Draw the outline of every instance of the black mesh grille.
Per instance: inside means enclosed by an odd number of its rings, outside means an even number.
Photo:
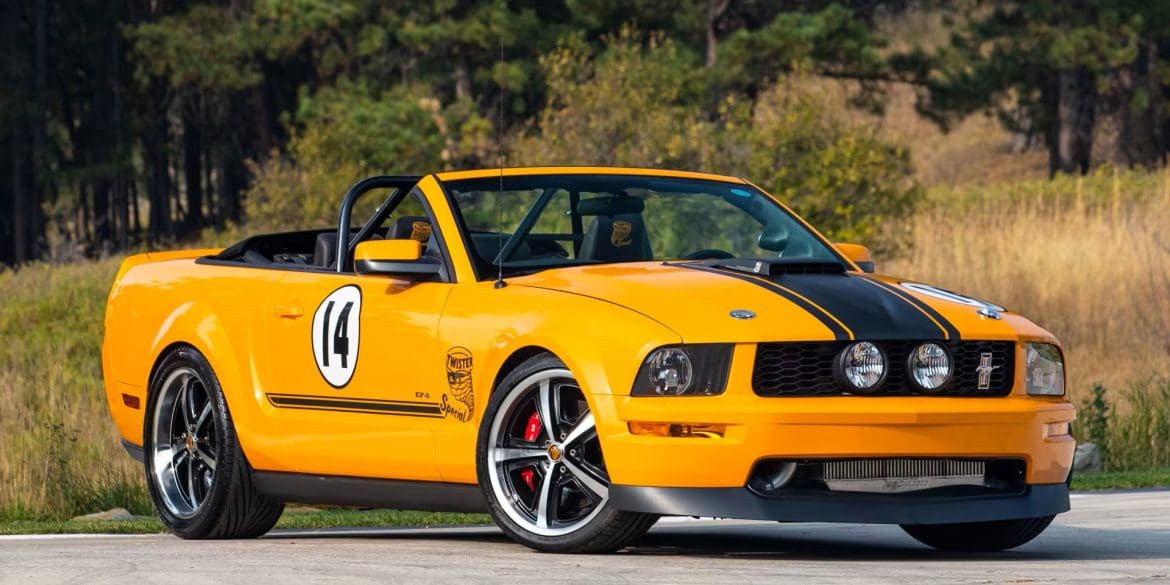
[[[889,368],[886,379],[878,390],[867,395],[890,396],[922,395],[943,396],[1002,396],[1011,393],[1014,377],[1015,343],[1000,341],[962,341],[938,342],[949,350],[955,369],[950,381],[940,390],[929,393],[921,391],[907,378],[906,361],[918,341],[874,341],[886,354]],[[799,342],[763,343],[758,346],[752,382],[754,393],[763,396],[824,396],[850,394],[834,377],[834,364],[836,356],[852,342]],[[980,368],[984,354],[990,354],[990,371],[986,388],[979,388]]]

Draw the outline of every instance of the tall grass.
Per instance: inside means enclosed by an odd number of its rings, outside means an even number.
[[[0,273],[0,502],[0,521],[27,519],[56,519],[116,506],[125,506],[142,513],[150,510],[139,468],[126,456],[108,416],[101,379],[100,348],[105,299],[118,265],[118,260],[62,266],[32,265],[15,272]]]
[[[925,210],[909,220],[914,226],[913,249],[900,258],[878,263],[879,271],[929,282],[980,297],[1024,314],[1059,337],[1066,347],[1067,376],[1074,399],[1081,400],[1096,381],[1110,388],[1123,388],[1138,380],[1170,375],[1170,175],[1165,173],[1103,172],[1089,177],[1020,182],[996,186],[931,190]],[[1126,414],[1123,400],[1119,415]]]

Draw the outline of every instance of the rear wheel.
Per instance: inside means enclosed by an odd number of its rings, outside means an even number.
[[[929,525],[902,525],[903,530],[922,543],[937,549],[949,551],[978,552],[992,552],[1006,550],[1020,546],[1030,541],[1043,532],[1053,520],[1054,515],[1036,518],[998,521]]]
[[[283,511],[283,504],[269,499],[259,493],[252,481],[250,468],[238,444],[230,413],[217,379],[206,359],[193,348],[183,347],[170,351],[159,365],[151,382],[144,432],[144,463],[149,493],[161,520],[174,534],[187,539],[210,538],[251,538],[261,536],[273,527]]]
[[[579,553],[615,551],[635,542],[655,523],[657,516],[615,510],[608,499],[609,481],[593,415],[577,382],[559,359],[547,354],[531,358],[506,376],[489,401],[480,430],[477,451],[477,473],[494,521],[512,538],[538,551]]]

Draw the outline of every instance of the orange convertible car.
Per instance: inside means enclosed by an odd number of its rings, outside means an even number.
[[[1000,550],[1028,542],[1069,506],[1067,484],[1073,450],[1060,344],[1049,332],[998,306],[922,283],[875,275],[868,251],[860,246],[831,243],[781,203],[746,180],[696,173],[614,168],[533,168],[440,173],[421,177],[375,177],[356,183],[342,199],[337,229],[257,235],[225,249],[140,254],[124,261],[109,298],[102,359],[109,406],[129,452],[142,461],[153,502],[167,527],[182,538],[256,537],[272,528],[286,502],[488,512],[507,535],[539,551],[610,552],[636,541],[661,515],[898,524],[923,543],[943,549]],[[375,189],[387,193],[363,224],[352,220],[356,201]]]

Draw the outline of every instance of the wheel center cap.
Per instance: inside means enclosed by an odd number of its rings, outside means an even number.
[[[562,454],[561,448],[557,445],[553,444],[548,447],[547,451],[548,455],[551,460],[556,461],[560,459]]]
[[[195,447],[195,439],[193,435],[188,435],[186,439],[186,447],[188,451],[194,451]]]

